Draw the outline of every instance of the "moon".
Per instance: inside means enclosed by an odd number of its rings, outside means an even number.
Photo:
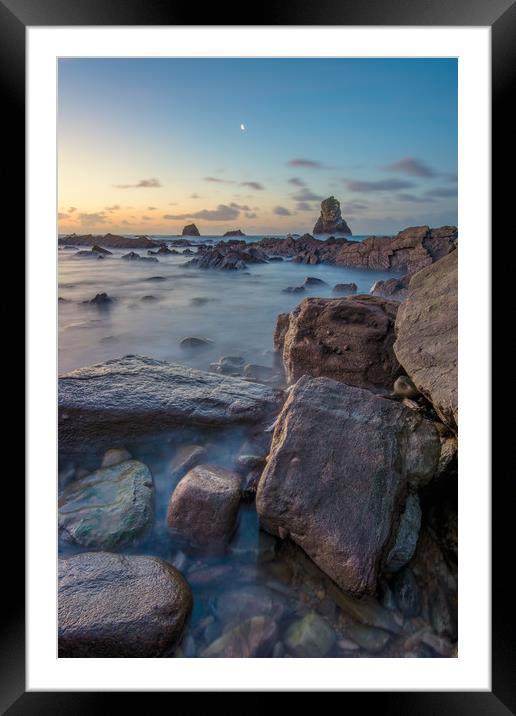
[[[241,131],[245,131],[246,129],[246,125],[243,123],[240,124],[240,129]]]

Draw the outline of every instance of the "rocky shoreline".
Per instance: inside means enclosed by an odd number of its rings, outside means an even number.
[[[406,275],[374,286],[371,295],[355,295],[350,285],[337,298],[305,298],[291,313],[279,315],[274,336],[275,368],[247,364],[238,356],[223,356],[208,372],[138,356],[127,356],[68,373],[59,377],[60,498],[59,651],[61,656],[337,657],[360,658],[371,656],[446,657],[457,655],[457,229],[416,227],[392,237],[371,237],[361,242],[340,238],[266,238],[250,244],[236,239],[198,248],[191,266],[234,270],[280,258],[306,263],[398,270]],[[75,246],[107,247],[106,240],[94,236],[73,238]],[[141,248],[160,249],[161,244],[140,236]],[[159,452],[166,468],[153,468]],[[61,246],[71,245],[73,237],[61,237]]]

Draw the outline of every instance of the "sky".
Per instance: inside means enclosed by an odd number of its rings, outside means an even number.
[[[342,214],[354,234],[390,234],[412,225],[457,224],[457,60],[451,59],[226,59],[146,58],[96,59],[59,59],[58,74],[58,208],[60,233],[180,234],[184,224],[195,223],[203,236],[240,228],[246,235],[311,231],[319,214],[321,200],[333,194],[341,203]]]

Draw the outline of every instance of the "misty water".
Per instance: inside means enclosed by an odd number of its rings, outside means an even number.
[[[240,428],[220,430],[176,429],[124,447],[151,469],[155,487],[155,514],[152,528],[141,541],[123,552],[160,557],[173,564],[184,574],[193,592],[194,604],[180,648],[167,656],[196,657],[222,636],[253,616],[264,616],[277,622],[277,637],[258,655],[266,657],[299,656],[353,657],[390,656],[435,656],[424,644],[415,649],[409,637],[422,628],[422,619],[405,619],[395,606],[387,582],[382,585],[382,600],[370,599],[358,602],[341,592],[294,544],[275,538],[260,529],[253,501],[241,503],[236,531],[224,553],[196,552],[169,533],[166,523],[167,504],[178,480],[171,475],[170,464],[180,447],[199,445],[206,448],[205,462],[235,470],[235,459],[248,443],[261,438]],[[337,283],[356,282],[359,293],[368,292],[376,280],[392,277],[392,273],[364,271],[322,265],[308,266],[286,261],[249,266],[248,271],[228,272],[184,267],[191,256],[159,256],[159,262],[130,262],[120,259],[126,251],[115,251],[103,260],[75,257],[73,251],[59,250],[59,306],[59,370],[63,372],[128,354],[139,354],[203,369],[223,355],[243,356],[247,361],[269,366],[272,361],[272,340],[277,314],[291,310],[306,296],[332,296],[332,287]],[[327,633],[314,638],[312,650],[298,655],[285,648],[285,636],[295,621],[314,614],[332,627],[335,637],[329,646]],[[71,472],[76,475],[99,468],[104,449],[88,443],[80,456],[60,455],[61,488]],[[178,344],[185,336],[201,336],[213,340],[210,349],[186,354]],[[306,275],[322,279],[327,283],[300,295],[282,293],[284,287],[301,285]],[[115,300],[107,309],[84,303],[103,291]],[[75,545],[60,543],[61,555],[85,551]]]

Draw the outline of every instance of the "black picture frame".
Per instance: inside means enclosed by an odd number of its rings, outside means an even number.
[[[502,237],[504,225],[509,227],[508,214],[512,207],[512,183],[498,179],[510,153],[514,122],[510,106],[516,41],[516,6],[512,0],[343,0],[294,1],[269,0],[251,8],[231,0],[225,3],[202,6],[187,5],[165,0],[0,0],[0,85],[5,106],[2,115],[4,149],[9,148],[13,156],[4,166],[4,178],[8,178],[8,231],[19,236],[23,230],[25,165],[25,29],[30,26],[125,25],[385,25],[490,26],[492,31],[492,166],[495,189],[492,196],[493,232]],[[510,470],[502,471],[501,479],[493,483],[492,552],[492,692],[392,692],[342,693],[345,709],[355,698],[366,699],[365,706],[381,709],[384,714],[488,714],[494,716],[516,713],[516,646],[512,592],[509,587],[512,575],[507,566],[513,559],[508,547],[514,540],[509,510],[514,504],[511,494],[513,478]],[[35,714],[90,714],[123,694],[117,693],[25,692],[25,619],[23,515],[24,485],[20,474],[5,475],[5,506],[17,506],[18,520],[9,540],[4,527],[3,573],[4,579],[0,656],[0,710],[12,716]],[[504,433],[504,428],[495,434],[495,447],[502,444]],[[131,694],[132,706],[138,708],[142,694]],[[483,287],[482,300],[489,300],[489,287]],[[503,273],[497,281],[510,281]]]

